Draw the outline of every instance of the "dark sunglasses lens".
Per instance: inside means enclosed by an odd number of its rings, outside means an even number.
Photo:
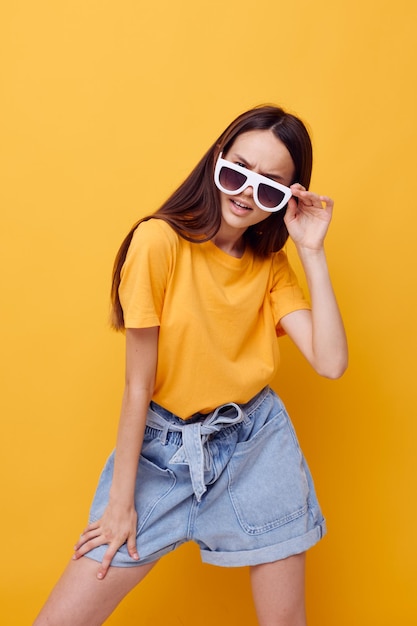
[[[276,188],[270,186],[266,184],[260,183],[258,190],[258,194],[259,200],[265,207],[269,208],[273,208],[278,206],[284,200],[285,194],[280,190]]]
[[[225,189],[231,191],[235,191],[241,187],[246,182],[247,178],[244,174],[236,171],[225,166],[223,166],[220,171],[219,178],[221,186]]]

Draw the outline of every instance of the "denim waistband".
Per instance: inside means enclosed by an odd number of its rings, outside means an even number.
[[[210,455],[206,445],[210,436],[224,429],[249,420],[248,416],[262,401],[270,389],[265,388],[247,403],[240,405],[233,402],[227,403],[218,407],[212,412],[204,416],[198,421],[193,420],[189,423],[179,419],[154,403],[148,408],[147,421],[147,426],[162,431],[162,441],[165,442],[168,432],[181,432],[182,444],[169,461],[173,464],[184,464],[189,466],[190,475],[194,493],[199,502],[207,489],[204,478],[205,469],[209,469]],[[161,409],[162,416],[157,410]],[[162,413],[168,414],[166,418]],[[166,419],[169,415],[172,419]]]

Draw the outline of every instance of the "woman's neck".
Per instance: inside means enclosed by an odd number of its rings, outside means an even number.
[[[244,254],[245,250],[245,243],[242,235],[237,241],[233,241],[228,238],[224,238],[217,233],[213,238],[212,242],[220,249],[231,256],[238,258],[242,258]]]
[[[238,258],[242,257],[245,251],[245,243],[243,235],[246,229],[239,231],[229,228],[223,222],[220,229],[212,239],[212,242],[220,249],[231,256]]]

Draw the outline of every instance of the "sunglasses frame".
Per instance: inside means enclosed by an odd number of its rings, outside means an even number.
[[[237,195],[250,186],[253,188],[253,197],[256,204],[262,210],[270,213],[279,211],[285,207],[292,195],[290,188],[267,177],[222,158],[222,151],[217,160],[215,168],[214,179],[216,185],[219,190],[228,195]],[[284,196],[283,200],[275,207],[270,208],[263,205],[260,201],[258,195],[258,189],[260,184],[267,185],[282,192]],[[224,166],[246,176],[246,181],[236,190],[229,190],[221,185],[220,180],[220,172]]]

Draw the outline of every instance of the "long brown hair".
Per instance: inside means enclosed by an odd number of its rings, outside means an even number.
[[[312,149],[310,137],[304,124],[300,119],[278,107],[272,106],[258,106],[242,114],[233,121],[213,144],[187,178],[155,213],[144,218],[135,223],[121,245],[116,257],[113,270],[111,294],[112,310],[111,324],[117,331],[124,328],[123,312],[118,295],[121,271],[135,230],[141,222],[154,218],[163,219],[182,237],[192,242],[199,243],[212,239],[219,230],[221,223],[220,196],[214,182],[215,163],[220,152],[227,153],[238,135],[254,130],[270,130],[284,143],[292,158],[295,170],[291,184],[298,182],[308,189],[310,183],[312,166]],[[288,232],[284,222],[285,209],[272,214],[259,224],[250,226],[244,234],[246,245],[250,247],[255,255],[264,258],[283,247],[288,237]]]

